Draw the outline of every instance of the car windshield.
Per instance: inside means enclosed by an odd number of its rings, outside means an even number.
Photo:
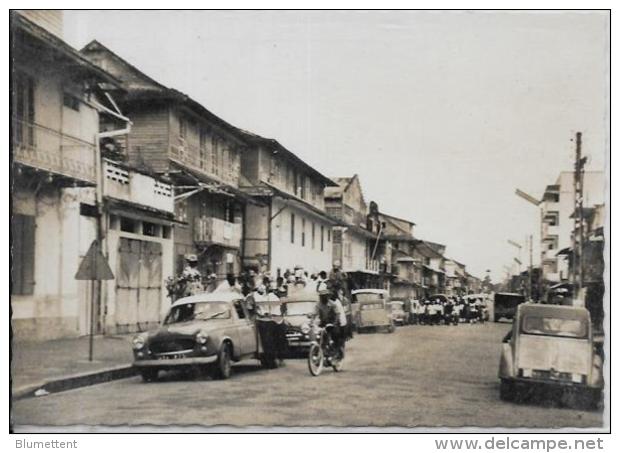
[[[384,295],[382,294],[368,293],[358,293],[353,296],[356,302],[361,302],[359,303],[368,302],[380,301],[384,299]]]
[[[531,316],[525,316],[522,325],[523,332],[527,334],[556,336],[576,338],[585,338],[588,332],[587,325],[584,320],[555,318],[551,317]]]
[[[403,309],[403,305],[405,304],[395,302],[393,303],[391,303],[390,306],[392,311],[402,311]]]
[[[198,302],[196,303],[192,303],[184,304],[172,307],[163,324],[171,324],[187,322],[195,320],[224,319],[231,318],[231,314],[229,304],[225,302]]]

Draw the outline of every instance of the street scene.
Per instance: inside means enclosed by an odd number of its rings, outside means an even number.
[[[11,12],[11,396],[11,429],[20,432],[77,428],[156,431],[163,427],[301,427],[603,429],[607,424],[610,381],[605,345],[609,339],[608,290],[605,280],[608,227],[607,13],[548,15],[500,13],[353,12],[113,11],[16,10]],[[158,49],[144,35],[168,36]],[[98,24],[114,21],[113,31]]]
[[[223,381],[175,373],[163,375],[160,382],[145,384],[137,377],[64,392],[38,399],[23,399],[15,404],[14,417],[16,424],[49,425],[105,425],[113,427],[136,425],[171,425],[170,414],[175,414],[174,425],[295,426],[425,426],[538,427],[543,428],[600,426],[603,413],[564,407],[551,399],[516,404],[498,401],[499,384],[496,374],[499,341],[511,326],[507,322],[460,326],[409,326],[398,328],[386,343],[386,334],[361,334],[348,343],[346,362],[341,372],[327,371],[316,380],[308,372],[305,360],[287,360],[285,366],[276,370],[263,370],[258,363],[234,365],[233,378]]]

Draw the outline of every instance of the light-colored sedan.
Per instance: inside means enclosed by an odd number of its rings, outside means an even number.
[[[216,292],[199,294],[177,300],[171,307],[161,326],[155,330],[137,335],[133,340],[134,366],[138,368],[145,381],[157,380],[158,371],[179,368],[202,368],[214,372],[215,376],[224,380],[231,376],[231,363],[251,358],[258,358],[265,367],[272,367],[274,359],[264,354],[257,332],[257,323],[251,319],[241,294],[236,292]]]

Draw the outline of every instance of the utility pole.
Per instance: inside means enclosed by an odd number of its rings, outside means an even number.
[[[533,280],[532,276],[533,256],[533,236],[529,234],[529,266],[528,270],[529,288],[529,298],[533,300]]]
[[[583,226],[583,191],[584,169],[587,158],[582,158],[581,149],[582,139],[582,133],[577,131],[575,140],[576,142],[574,179],[574,226],[572,238],[573,254],[572,279],[575,291],[574,296],[578,295],[580,290],[583,286],[584,273],[583,250],[584,235]]]

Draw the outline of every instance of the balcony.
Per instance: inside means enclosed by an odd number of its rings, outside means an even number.
[[[168,184],[161,182],[150,176],[128,170],[117,164],[111,161],[104,160],[103,167],[104,178],[103,189],[104,195],[110,197],[158,209],[167,212],[174,213],[174,203],[172,187]]]
[[[217,218],[209,217],[200,217],[195,219],[194,230],[194,242],[201,244],[215,244],[233,248],[240,248],[241,243],[242,229],[241,224],[228,222]]]
[[[365,270],[366,272],[379,273],[381,268],[380,269],[380,264],[379,260],[367,258],[366,261]]]
[[[178,136],[176,146],[174,143],[170,148],[170,157],[183,165],[189,168],[205,174],[215,179],[228,184],[234,187],[238,187],[238,181],[240,168],[238,159],[234,159],[233,163],[230,162],[231,150],[227,152],[228,157],[227,162],[215,162],[212,153],[203,150]]]
[[[13,157],[15,162],[32,168],[68,178],[77,185],[95,185],[96,181],[95,170],[95,148],[93,144],[37,124],[13,118],[12,124],[13,130]]]

